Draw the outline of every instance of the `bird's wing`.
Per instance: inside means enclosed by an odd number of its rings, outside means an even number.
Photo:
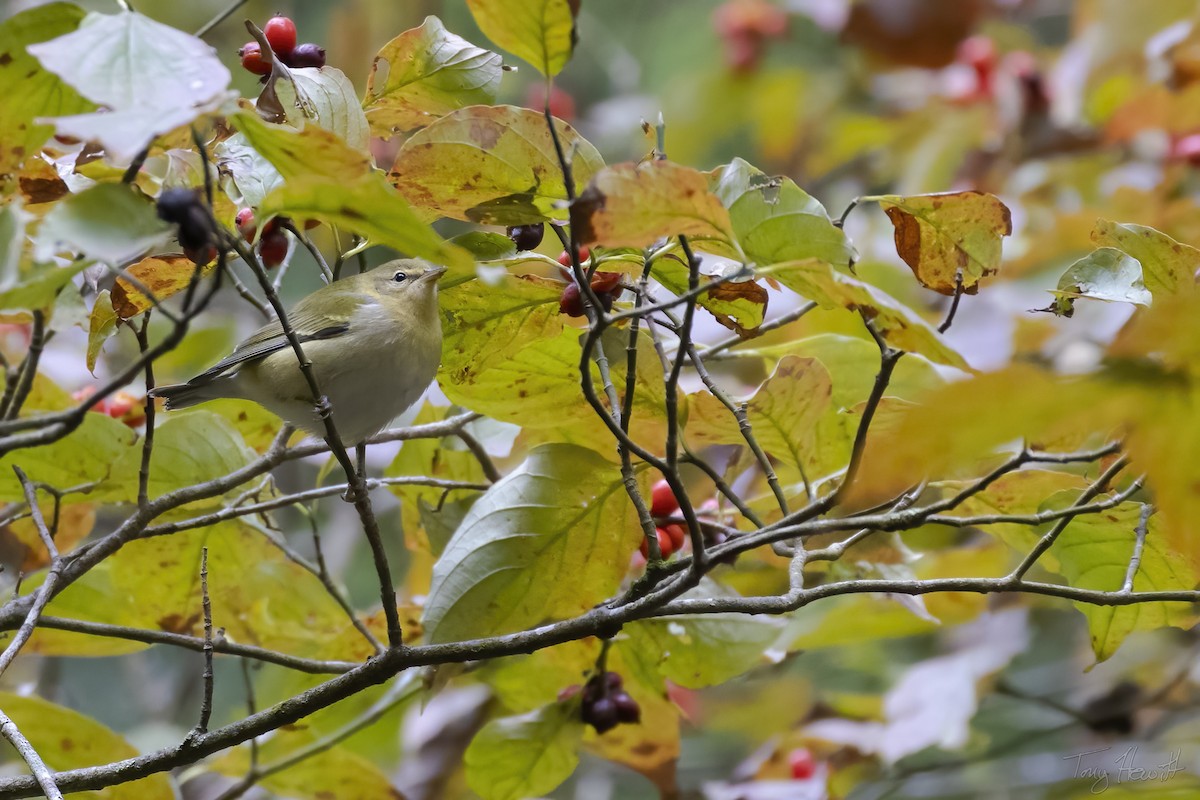
[[[188,381],[189,386],[206,383],[239,365],[291,347],[279,321],[275,320],[256,331],[240,344],[230,355],[207,370]],[[288,315],[289,322],[301,343],[317,340],[333,338],[344,334],[350,330],[349,314],[331,317],[328,313],[316,313],[310,304],[302,301]],[[355,297],[359,305],[371,302],[371,297]]]

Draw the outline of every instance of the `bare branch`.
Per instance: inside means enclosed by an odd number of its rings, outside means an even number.
[[[49,800],[62,800],[63,796],[57,786],[53,775],[37,752],[21,732],[13,721],[4,712],[0,710],[0,734],[11,743],[28,766],[42,793]]]

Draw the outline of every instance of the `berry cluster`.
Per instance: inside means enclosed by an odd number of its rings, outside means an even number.
[[[679,551],[687,541],[687,533],[681,525],[673,523],[656,526],[656,534],[660,553],[664,559]],[[652,487],[650,514],[657,519],[669,516],[680,509],[679,504],[666,480],[661,480]],[[644,558],[648,558],[648,542],[644,538],[638,550]]]
[[[171,188],[162,190],[156,204],[157,215],[160,219],[177,225],[177,238],[186,256],[197,265],[207,265],[217,257],[216,238],[211,215],[201,198],[199,191],[187,188]]]
[[[289,247],[288,239],[281,224],[286,218],[274,217],[268,221],[264,227],[258,246],[259,257],[264,267],[269,269],[279,266],[286,257]],[[235,223],[240,234],[246,242],[253,243],[257,230],[257,223],[252,209],[244,208],[236,214]]]
[[[640,722],[640,708],[637,702],[624,690],[622,677],[616,672],[609,671],[594,676],[588,680],[583,689],[581,714],[583,722],[592,726],[598,734],[602,734],[623,723],[633,724]]]
[[[145,398],[139,398],[123,389],[97,400],[89,406],[88,411],[104,414],[123,423],[130,428],[137,428],[145,424],[146,418]],[[95,393],[95,387],[85,387],[72,393],[71,398],[77,402],[85,401]]]
[[[323,67],[326,63],[325,50],[315,43],[305,43],[297,44],[297,32],[295,24],[290,18],[283,16],[274,16],[263,26],[263,34],[274,53],[288,68]],[[265,77],[270,74],[272,67],[271,59],[265,57],[258,42],[252,41],[247,43],[239,50],[242,66],[251,73]]]

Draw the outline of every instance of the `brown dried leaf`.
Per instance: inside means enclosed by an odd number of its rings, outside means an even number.
[[[903,197],[892,195],[878,199],[895,228],[895,241],[897,252],[924,286],[947,296],[957,292],[957,276],[961,273],[962,291],[967,294],[977,293],[979,280],[997,272],[1001,258],[1001,240],[1012,233],[1011,212],[997,197],[976,191]]]
[[[157,300],[161,301],[187,288],[197,267],[190,259],[183,255],[149,256],[125,270],[152,293]],[[111,299],[113,309],[122,320],[131,318],[153,306],[152,300],[123,278],[118,278],[112,290]],[[215,262],[201,268],[206,277],[215,269]]]
[[[625,163],[601,169],[571,207],[571,222],[582,244],[598,243],[607,247],[644,247],[666,236],[685,235],[727,242],[733,240],[732,225],[729,214],[716,195],[708,191],[708,180],[704,173],[667,161],[649,161],[641,164]]]

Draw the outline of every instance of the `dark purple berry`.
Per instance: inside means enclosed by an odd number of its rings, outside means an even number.
[[[616,707],[618,719],[622,723],[634,724],[640,722],[640,707],[636,701],[627,693],[623,691],[619,691],[614,694],[610,698]]]
[[[314,67],[318,68],[326,66],[326,51],[315,43],[303,43],[298,45],[288,54],[286,62],[289,67],[296,68]]]
[[[618,672],[609,671],[604,674],[604,681],[609,690],[619,690],[623,685],[623,681],[622,677]]]
[[[196,190],[185,188],[172,188],[163,190],[156,203],[156,211],[160,219],[177,225],[177,239],[185,250],[202,256],[213,243],[215,233],[211,217],[201,200],[200,194]]]
[[[543,240],[544,226],[541,222],[535,224],[513,226],[507,227],[507,234],[513,241],[519,251],[527,251],[535,249]]]
[[[584,722],[591,725],[597,733],[602,734],[615,727],[620,723],[619,712],[616,704],[611,698],[601,697],[591,703],[584,703],[582,710],[582,717]]]

